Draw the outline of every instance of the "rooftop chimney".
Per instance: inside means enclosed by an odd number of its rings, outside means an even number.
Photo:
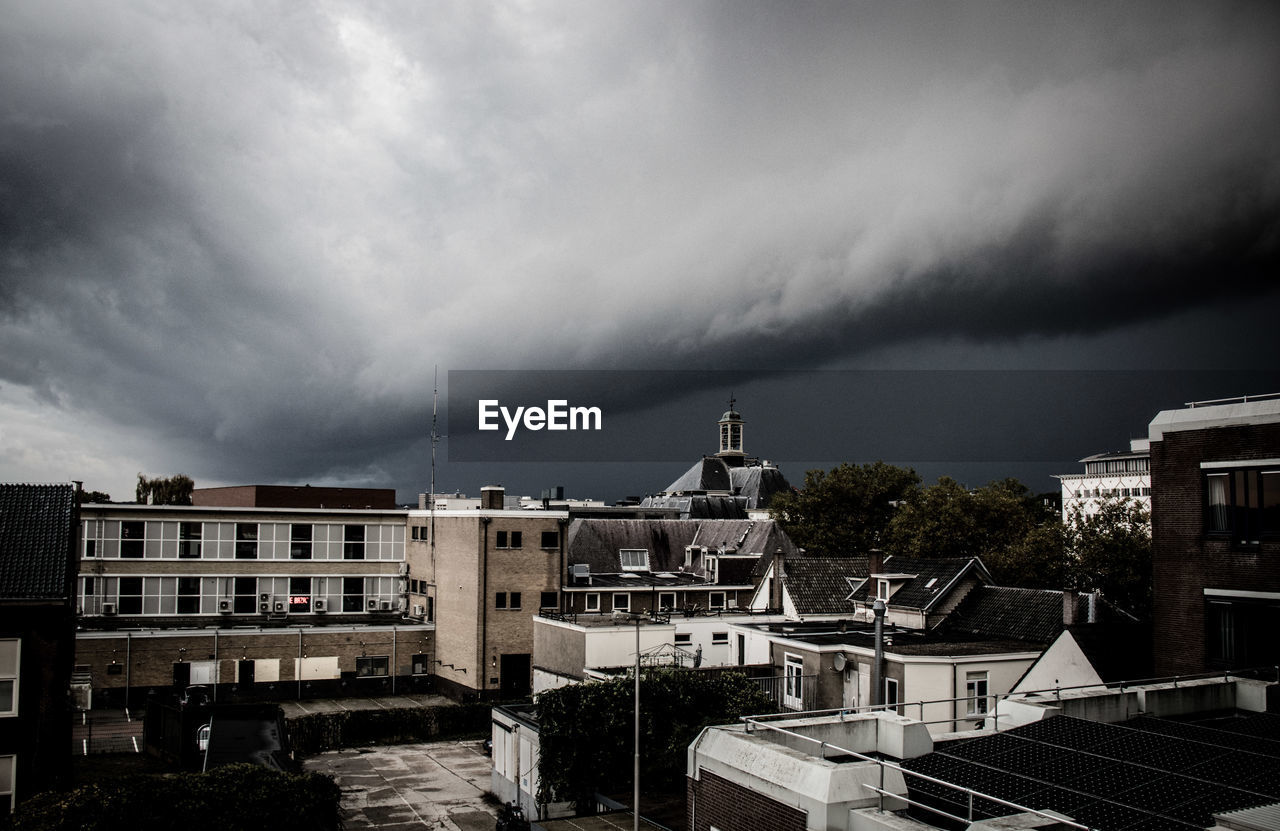
[[[869,575],[873,575],[883,573],[883,567],[884,553],[882,549],[873,548],[868,552],[869,568]]]
[[[773,573],[771,587],[770,608],[780,611],[783,607],[783,587],[782,582],[785,571],[785,554],[780,546],[773,555]]]
[[[481,488],[481,509],[501,510],[504,508],[505,490],[503,486],[485,486]]]
[[[1078,593],[1074,590],[1064,590],[1062,594],[1063,610],[1063,626],[1071,626],[1077,623]]]

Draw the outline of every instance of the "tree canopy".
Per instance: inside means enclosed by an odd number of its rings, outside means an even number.
[[[544,692],[539,696],[539,802],[569,801],[584,810],[592,804],[592,794],[625,791],[633,782],[634,678],[624,677],[608,681],[571,685]],[[680,788],[684,782],[687,747],[705,726],[735,721],[741,716],[775,710],[772,700],[756,684],[737,671],[713,674],[672,668],[650,668],[641,673],[641,782],[645,792],[669,792]]]
[[[915,471],[878,461],[870,464],[841,464],[829,472],[817,469],[806,472],[804,487],[800,490],[776,494],[770,505],[770,513],[795,544],[813,553],[837,556],[864,555],[873,548],[881,547],[883,534],[894,514],[896,503],[906,499],[918,489],[921,480]]]
[[[180,474],[166,478],[162,477],[150,479],[138,472],[138,479],[135,495],[135,502],[142,504],[167,505],[191,505],[194,482],[190,477]]]
[[[1088,516],[1077,510],[1063,526],[1064,545],[1069,556],[1070,584],[1075,588],[1086,591],[1098,589],[1114,604],[1142,619],[1149,617],[1152,601],[1152,550],[1149,512],[1140,501],[1129,499],[1104,500],[1095,513]]]

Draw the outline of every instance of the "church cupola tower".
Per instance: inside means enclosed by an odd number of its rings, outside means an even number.
[[[745,456],[743,446],[743,421],[741,416],[735,409],[735,399],[731,398],[729,404],[729,410],[725,412],[719,421],[719,450],[717,455],[725,460],[729,465],[740,464]]]

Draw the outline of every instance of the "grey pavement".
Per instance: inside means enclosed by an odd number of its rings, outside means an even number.
[[[349,831],[361,829],[439,829],[443,831],[494,831],[497,808],[483,798],[490,786],[491,759],[483,753],[481,740],[469,740],[368,747],[327,752],[305,759],[305,770],[325,773],[333,777],[342,790],[342,820]]]

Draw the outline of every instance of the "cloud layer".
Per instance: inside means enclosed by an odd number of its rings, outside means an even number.
[[[757,367],[825,365],[916,342],[1021,345],[1061,337],[1085,344],[1229,305],[1275,308],[1280,199],[1280,10],[1272,3],[981,4],[687,3],[174,4],[138,2],[15,6],[0,24],[0,402],[10,411],[0,461],[13,478],[79,478],[66,453],[93,468],[191,473],[198,481],[353,481],[412,489],[423,481],[433,368]]]

